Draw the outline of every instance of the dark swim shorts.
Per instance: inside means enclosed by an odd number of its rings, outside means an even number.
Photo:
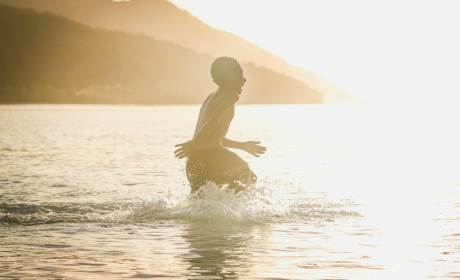
[[[187,177],[191,185],[191,193],[195,192],[209,181],[219,185],[229,184],[228,189],[234,189],[238,192],[244,189],[245,185],[255,182],[257,178],[246,162],[244,161],[236,154],[223,147],[219,146],[213,148],[196,151],[187,161],[186,168]]]

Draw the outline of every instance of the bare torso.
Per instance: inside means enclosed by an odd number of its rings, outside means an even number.
[[[223,141],[228,131],[231,122],[234,116],[234,106],[232,106],[220,121],[215,129],[198,145],[197,149],[206,149],[224,145],[223,144]],[[206,99],[202,105],[199,115],[195,131],[194,138],[203,126],[214,114],[224,100],[225,94],[237,94],[235,93],[231,93],[218,89],[218,90],[210,94]]]

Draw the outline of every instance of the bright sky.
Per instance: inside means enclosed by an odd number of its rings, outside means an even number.
[[[451,103],[460,100],[460,86],[457,82],[460,77],[460,0],[454,0],[304,0],[169,0],[178,6],[189,11],[214,28],[225,30],[236,34],[287,60],[291,64],[307,68],[321,75],[353,95],[362,97],[373,103],[382,103],[398,101],[428,103],[441,101]]]

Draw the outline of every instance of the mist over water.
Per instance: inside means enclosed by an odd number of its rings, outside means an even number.
[[[414,279],[433,277],[460,278],[460,240],[459,221],[460,191],[460,133],[455,127],[460,113],[450,108],[379,107],[368,105],[272,105],[238,106],[228,137],[235,140],[260,140],[269,150],[260,159],[236,150],[258,175],[258,183],[236,196],[209,183],[200,196],[191,196],[184,169],[185,162],[173,158],[174,145],[190,139],[198,114],[199,106],[157,106],[23,105],[0,107],[0,276],[4,278],[53,277],[80,279],[101,279],[171,277],[187,279],[252,279],[256,278],[301,279]]]

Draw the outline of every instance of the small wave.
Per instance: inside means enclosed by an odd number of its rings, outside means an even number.
[[[114,203],[107,203],[103,204],[91,203],[82,204],[74,203],[34,204],[0,204],[0,212],[4,213],[4,217],[0,217],[0,222],[12,224],[68,223],[89,223],[93,222],[116,223],[148,222],[158,220],[183,219],[201,221],[230,221],[242,223],[254,222],[259,223],[320,220],[325,221],[359,216],[359,213],[345,210],[351,203],[332,203],[325,200],[313,199],[298,201],[288,201],[287,194],[300,190],[291,185],[286,185],[276,180],[266,178],[249,187],[246,190],[236,194],[224,188],[220,188],[211,182],[204,186],[197,192],[184,199],[180,199],[173,189],[164,194],[145,197],[140,204],[122,205]]]
[[[54,188],[63,188],[70,187],[64,184],[57,183],[52,185],[49,187]]]
[[[27,204],[23,203],[17,204],[12,204],[4,203],[0,205],[0,210],[4,215],[0,218],[0,222],[12,224],[32,224],[55,223],[89,222],[96,222],[100,221],[115,222],[117,221],[116,215],[120,212],[124,212],[126,210],[119,210],[122,206],[115,204],[106,204],[86,203],[82,204],[76,203],[61,203],[39,204]]]
[[[357,206],[352,200],[348,200],[342,201],[340,203],[328,201],[325,199],[308,199],[303,201],[298,202],[291,205],[292,213],[291,217],[294,221],[296,219],[311,221],[334,221],[338,219],[356,218],[363,217],[359,212],[351,210],[350,207]]]

